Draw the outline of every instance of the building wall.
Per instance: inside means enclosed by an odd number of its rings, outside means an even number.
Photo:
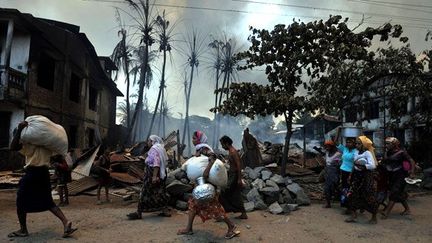
[[[92,54],[88,51],[86,42],[76,33],[60,29],[45,23],[43,32],[31,35],[15,27],[11,53],[11,67],[24,73],[28,74],[26,85],[27,98],[22,105],[4,102],[0,102],[0,111],[11,111],[10,135],[18,123],[28,116],[38,114],[46,116],[54,122],[61,124],[69,135],[75,130],[76,147],[85,148],[89,145],[87,131],[92,128],[95,132],[95,138],[99,137],[98,141],[109,137],[109,129],[115,126],[116,97],[104,82],[108,82],[98,76],[106,74],[101,73],[97,66],[100,62],[93,63]],[[40,59],[42,54],[46,55],[55,60],[54,81],[53,90],[47,89],[38,85],[38,70]],[[70,94],[72,72],[81,79],[79,101],[75,102],[70,99]],[[98,95],[96,111],[89,109],[89,90],[90,84],[98,90]],[[5,45],[3,32],[7,31],[7,26],[5,31],[1,31],[0,45]],[[100,79],[95,81],[95,76]],[[4,25],[0,28],[4,30]]]
[[[17,127],[20,122],[24,120],[24,109],[22,108],[20,108],[13,104],[9,104],[4,102],[0,102],[0,110],[3,111],[11,112],[10,124],[9,135],[9,143],[10,143],[13,137],[13,130]]]
[[[27,73],[28,69],[28,65],[30,50],[30,46],[31,38],[29,34],[22,33],[15,30],[13,37],[12,45],[11,48],[11,52],[10,67],[15,69],[24,73]]]

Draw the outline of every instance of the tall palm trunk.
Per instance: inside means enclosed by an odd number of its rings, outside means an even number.
[[[158,109],[162,94],[163,90],[165,87],[165,76],[166,58],[166,50],[164,50],[163,53],[163,61],[162,72],[161,83],[159,89],[158,96],[154,111],[152,117],[147,137],[148,137],[152,134],[151,133],[156,115]]]
[[[127,114],[126,120],[127,124],[127,128],[129,128],[130,124],[130,102],[129,98],[130,92],[130,81],[129,66],[129,62],[127,53],[126,49],[126,45],[125,36],[122,41],[123,48],[124,52],[123,53],[124,65],[124,69],[126,76],[126,116]]]
[[[224,73],[224,77],[221,89],[221,93],[219,94],[219,98],[218,105],[219,107],[222,103],[222,98],[225,91],[224,90],[229,76],[227,71],[225,70],[221,71]],[[218,114],[217,119],[217,126],[215,135],[216,139],[220,136],[220,131],[221,121],[222,117],[221,114]],[[219,145],[217,142],[215,148],[218,149]]]
[[[217,117],[218,115],[216,110],[214,113],[214,126],[213,137],[214,135],[213,147],[215,147],[216,149],[218,142],[217,130],[218,126]],[[219,87],[220,69],[218,66],[216,69],[216,80],[215,91],[217,91]],[[215,102],[214,107],[217,107],[218,105],[218,92],[215,92]]]
[[[182,144],[184,144],[186,136],[190,136],[189,114],[189,110],[191,93],[191,92],[193,80],[193,76],[194,70],[195,65],[191,65],[191,72],[190,79],[186,96],[186,109],[184,125],[183,133]],[[191,148],[190,139],[188,139],[188,151],[190,155],[191,153]]]
[[[150,45],[152,45],[151,28],[151,22],[149,4],[149,0],[140,0],[140,5],[141,3],[142,10],[138,9],[141,7],[131,0],[126,0],[129,4],[131,6],[135,9],[135,11],[141,15],[141,18],[144,23],[141,26],[141,30],[143,34],[142,38],[142,42],[145,46],[142,62],[140,65],[140,72],[139,87],[137,104],[131,121],[131,125],[128,131],[126,138],[126,143],[130,142],[132,130],[136,123],[137,117],[139,115],[139,111],[142,110],[143,106],[144,88],[146,86],[147,78],[147,74],[149,67],[149,57]]]
[[[128,133],[126,137],[127,141],[130,142],[131,135],[132,131],[132,129],[135,125],[139,111],[143,108],[143,103],[144,89],[146,81],[148,64],[148,59],[149,47],[147,44],[145,47],[144,60],[144,61],[140,66],[140,70],[139,87],[137,104],[133,115],[131,123],[131,127],[128,129]]]

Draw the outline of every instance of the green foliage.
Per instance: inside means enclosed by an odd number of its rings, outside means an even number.
[[[255,29],[251,27],[252,34],[249,38],[251,45],[248,51],[238,54],[238,58],[246,60],[246,64],[239,69],[246,69],[265,65],[265,72],[269,81],[269,85],[260,85],[249,83],[231,84],[231,97],[220,106],[213,109],[233,115],[244,114],[249,117],[272,114],[276,116],[303,109],[310,110],[316,110],[318,104],[327,103],[335,98],[317,99],[307,103],[306,95],[299,94],[298,89],[302,86],[311,92],[313,87],[309,86],[309,80],[304,80],[304,76],[317,80],[323,85],[319,85],[321,93],[329,93],[327,87],[333,81],[323,74],[329,72],[339,75],[341,70],[337,68],[344,63],[349,62],[353,63],[359,61],[355,66],[368,65],[364,63],[374,56],[367,51],[374,36],[378,35],[382,41],[388,40],[389,36],[396,38],[401,36],[402,30],[400,26],[387,24],[379,28],[367,28],[363,32],[355,33],[347,27],[348,18],[341,22],[342,16],[332,16],[326,21],[321,20],[307,23],[293,21],[291,25],[286,26],[282,24],[276,25],[272,31]],[[342,77],[336,85],[340,90],[345,86],[344,81],[352,77]],[[355,68],[347,64],[344,68],[349,71]],[[343,96],[348,97],[352,93],[348,93]],[[335,105],[340,105],[340,98]]]

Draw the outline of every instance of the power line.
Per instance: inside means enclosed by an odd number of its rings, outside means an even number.
[[[391,5],[406,6],[410,7],[425,8],[431,8],[432,10],[432,5],[413,4],[401,3],[390,2],[386,1],[370,0],[369,0],[357,0],[357,1],[361,1],[367,3],[375,3]],[[354,1],[356,0],[347,0],[350,1]]]
[[[426,18],[409,17],[405,16],[390,15],[388,14],[371,13],[356,11],[337,9],[318,7],[313,7],[301,5],[291,4],[274,3],[249,0],[231,0],[234,2],[252,3],[257,4],[271,5],[289,7],[304,9],[318,10],[325,11],[343,12],[347,13],[363,15],[364,14],[372,16],[390,18],[402,19],[419,22],[423,22],[432,23],[432,19]]]
[[[205,7],[185,6],[179,5],[161,4],[155,3],[152,5],[156,6],[174,8],[201,10],[208,11],[227,12],[245,14],[257,14],[277,16],[290,17],[308,19],[315,20],[318,18],[324,19],[329,16],[316,16],[306,15],[284,14],[276,14],[272,13],[258,12],[242,10],[229,9],[213,8]],[[421,29],[429,29],[429,26],[419,24],[403,23],[398,23],[406,27]],[[126,2],[118,0],[82,0],[80,1],[93,2],[119,3],[126,4]],[[381,24],[385,22],[380,22],[364,21],[364,23],[369,24]],[[360,19],[349,19],[352,21],[360,21]],[[340,12],[344,12],[344,10],[340,10]],[[261,2],[263,4],[267,4],[262,2]],[[233,0],[231,1],[237,1]],[[246,1],[249,2],[251,1]]]
[[[363,4],[365,4],[378,6],[390,8],[401,10],[407,10],[416,12],[420,12],[425,13],[432,14],[432,11],[423,10],[419,9],[409,8],[401,6],[396,6],[380,3],[376,3],[363,0],[349,0],[347,1]]]

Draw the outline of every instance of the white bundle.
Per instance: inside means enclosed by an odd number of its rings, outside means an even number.
[[[44,147],[54,152],[59,154],[66,155],[68,148],[68,140],[67,135],[63,127],[53,122],[47,118],[38,114],[33,116],[29,116],[24,120],[28,122],[28,126],[24,128],[21,134],[21,142],[35,145]]]
[[[189,159],[182,165],[182,169],[185,170],[189,180],[194,181],[198,178],[202,176],[209,162],[208,157],[202,155],[198,157],[193,157]],[[213,164],[210,170],[209,175],[208,181],[214,185],[221,187],[226,187],[228,178],[227,171],[222,161],[221,162],[218,158]]]

